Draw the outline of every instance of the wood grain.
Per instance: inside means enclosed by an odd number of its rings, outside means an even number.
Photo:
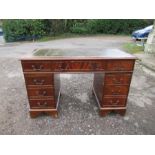
[[[30,115],[32,119],[44,113],[54,117],[58,117],[58,106],[60,94],[60,89],[61,85],[60,80],[60,74],[69,72],[70,73],[87,73],[89,72],[94,73],[93,91],[97,100],[99,107],[101,116],[105,116],[113,110],[121,115],[125,115],[128,95],[135,61],[137,59],[133,56],[129,55],[125,57],[124,55],[117,56],[112,54],[110,57],[102,56],[103,57],[96,56],[92,57],[90,56],[84,57],[80,56],[69,57],[71,56],[51,57],[40,57],[34,56],[26,58],[26,57],[21,59],[21,62],[27,90],[28,97],[30,105]]]

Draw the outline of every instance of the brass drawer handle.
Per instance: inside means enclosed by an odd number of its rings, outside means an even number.
[[[115,95],[116,95],[120,94],[121,90],[116,90],[118,91],[112,90],[112,94]]]
[[[41,107],[46,107],[47,106],[47,102],[42,102],[44,103],[38,102],[37,101],[37,105]]]
[[[94,70],[97,69],[97,64],[96,63],[92,63],[91,65],[93,70],[94,68]]]
[[[46,80],[42,80],[34,79],[33,82],[37,85],[42,85],[45,81]]]
[[[70,65],[67,63],[62,63],[58,65],[58,70],[62,71],[68,69],[70,69]]]
[[[76,61],[72,60],[73,61],[69,61],[72,63],[76,63]],[[78,61],[78,63],[79,63],[79,62]]]
[[[116,84],[121,84],[123,81],[123,79],[121,78],[117,80],[116,78],[113,78],[113,83]]]
[[[116,64],[118,65],[114,65],[113,68],[115,70],[119,70],[120,71],[125,69],[123,65],[122,67],[122,64]]]
[[[110,104],[116,105],[121,101],[118,100],[115,102],[114,103],[112,99],[110,102]]]
[[[58,70],[63,71],[61,70],[65,70],[62,68],[63,64],[59,64],[58,66]]]
[[[43,96],[47,95],[47,91],[39,91],[38,94],[39,96]]]
[[[92,69],[96,70],[96,69],[100,70],[100,68],[97,63],[93,63],[91,64],[92,68]]]
[[[64,67],[65,63],[61,62],[63,63],[57,62],[56,63],[56,67],[57,65],[56,70],[61,71],[65,70],[64,69]]]
[[[37,65],[32,65],[32,69],[35,71],[41,71],[43,69],[43,65],[35,66]]]

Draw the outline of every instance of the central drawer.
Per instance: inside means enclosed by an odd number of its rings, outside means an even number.
[[[42,88],[28,88],[27,90],[29,98],[43,98],[52,97],[54,93],[53,87],[49,87],[45,88],[41,87]]]
[[[81,72],[82,71],[101,71],[105,70],[105,62],[103,61],[86,61],[88,60],[82,61],[75,60],[71,61],[55,61],[51,62],[52,70],[55,71],[59,71],[63,72],[64,71],[68,71],[72,72],[77,71]]]

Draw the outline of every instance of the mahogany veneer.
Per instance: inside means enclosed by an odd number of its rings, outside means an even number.
[[[101,116],[106,116],[109,112],[114,111],[124,116],[126,110],[127,100],[129,89],[135,62],[136,58],[129,54],[119,50],[108,50],[93,52],[79,52],[67,51],[66,53],[62,51],[57,53],[57,55],[50,49],[36,51],[33,56],[26,57],[21,59],[21,62],[23,70],[27,91],[30,107],[30,117],[34,118],[43,113],[56,117],[58,116],[58,106],[60,95],[60,74],[68,72],[74,73],[75,72],[90,72],[94,74],[93,92],[95,96],[99,106]],[[38,52],[40,56],[37,56],[37,52]],[[40,55],[40,53],[44,53],[44,55]]]
[[[56,106],[54,102],[54,99],[53,98],[49,98],[47,99],[31,99],[29,100],[30,104],[30,107],[32,108],[39,109],[37,108],[41,109],[39,108],[43,109],[52,108],[56,108]]]

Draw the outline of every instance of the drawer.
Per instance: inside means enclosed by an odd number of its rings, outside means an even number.
[[[52,62],[52,70],[57,71],[74,71],[72,72],[77,71],[101,71],[105,70],[105,62],[103,61],[81,61],[75,60],[73,61],[60,61]]]
[[[36,60],[32,61],[33,60],[29,61],[22,61],[22,65],[24,73],[25,72],[46,72],[51,71],[51,68],[50,61],[40,61]]]
[[[56,105],[53,98],[44,100],[39,99],[31,100],[33,99],[29,100],[30,106],[32,108],[42,109],[47,108],[45,109],[50,108],[56,108]]]
[[[134,66],[134,61],[132,60],[111,60],[107,62],[107,71],[132,71]]]
[[[106,107],[104,106],[108,107],[111,107],[124,106],[126,105],[127,98],[125,97],[105,97],[103,98],[102,107]]]
[[[121,73],[123,74],[117,73],[108,73],[106,74],[105,75],[105,80],[104,81],[105,85],[109,85],[107,84],[112,85],[129,85],[130,83],[132,74],[128,73]]]
[[[41,98],[48,97],[52,97],[54,93],[53,87],[48,87],[50,88],[28,88],[27,90],[29,98]]]
[[[24,74],[25,80],[27,86],[33,86],[48,85],[53,85],[53,78],[54,80],[53,75],[49,74]]]
[[[109,86],[104,86],[104,95],[127,95],[128,93],[129,87],[128,86],[124,86],[112,85],[107,85]]]

